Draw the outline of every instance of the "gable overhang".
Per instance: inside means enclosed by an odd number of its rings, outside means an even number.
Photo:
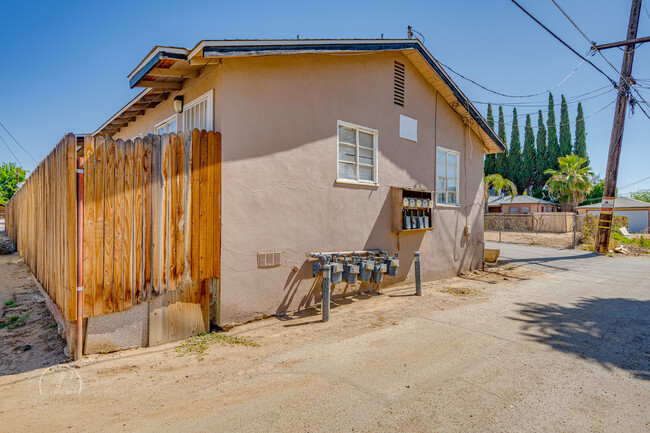
[[[485,153],[499,153],[505,151],[505,146],[476,108],[419,40],[415,39],[353,39],[349,40],[245,40],[201,41],[191,50],[183,48],[156,46],[128,76],[130,88],[144,87],[146,92],[142,96],[155,92],[160,93],[162,97],[167,97],[171,92],[182,90],[185,79],[197,77],[201,68],[207,65],[219,63],[220,59],[232,57],[307,54],[345,53],[368,53],[388,51],[400,51],[409,59],[418,70],[480,139]],[[94,133],[96,134],[106,128],[115,127],[119,130],[120,124],[114,125],[128,109],[128,105]],[[136,104],[141,101],[136,99],[129,104]]]

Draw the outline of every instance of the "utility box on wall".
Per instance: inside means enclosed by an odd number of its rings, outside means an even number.
[[[403,232],[426,231],[434,229],[432,216],[434,192],[433,191],[396,187],[391,187],[392,232]]]

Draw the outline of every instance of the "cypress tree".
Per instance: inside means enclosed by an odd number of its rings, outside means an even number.
[[[518,190],[523,191],[524,183],[524,178],[522,175],[522,170],[521,149],[520,134],[518,124],[517,111],[515,107],[513,110],[513,119],[510,146],[507,160],[508,162],[508,174],[507,178],[513,182],[514,182]]]
[[[575,138],[574,154],[587,159],[587,165],[589,165],[589,159],[587,154],[586,143],[586,136],[584,116],[582,106],[580,102],[578,105],[576,121]]]
[[[559,167],[558,159],[561,155],[557,135],[557,131],[555,122],[554,105],[553,97],[552,93],[549,93],[548,117],[547,122],[547,135],[548,139],[547,143],[548,159],[546,163],[546,169],[558,169]]]
[[[535,185],[536,167],[537,158],[535,146],[535,138],[530,116],[529,113],[526,117],[526,121],[524,137],[524,143],[521,174],[522,185],[524,189]]]
[[[543,173],[548,167],[548,161],[549,157],[547,145],[547,139],[546,130],[541,109],[538,112],[538,128],[536,140],[537,152],[535,186],[541,189],[545,184],[548,176]]]
[[[561,97],[561,106],[560,129],[560,140],[559,138],[560,146],[561,156],[564,156],[572,154],[573,147],[571,137],[569,116],[567,103],[563,94]]]
[[[498,132],[498,136],[507,148],[503,152],[496,155],[495,166],[495,173],[499,174],[507,178],[508,174],[508,151],[506,135],[506,131],[503,110],[501,106],[499,106]]]
[[[495,172],[496,156],[495,154],[489,154],[485,156],[484,165],[484,171],[485,175],[492,174]],[[488,104],[487,113],[487,122],[491,129],[494,130],[494,119],[491,104]]]

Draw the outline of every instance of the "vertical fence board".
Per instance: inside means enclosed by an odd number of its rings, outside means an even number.
[[[133,267],[134,273],[133,280],[134,284],[133,289],[133,304],[139,303],[142,299],[143,275],[143,199],[143,190],[144,192],[143,179],[144,153],[142,138],[136,138],[135,143],[135,155],[133,171],[134,171],[133,178],[134,199],[133,204],[134,223],[133,260]]]
[[[123,246],[122,251],[123,255],[124,295],[124,310],[130,309],[132,305],[132,301],[133,279],[134,275],[133,268],[133,234],[134,211],[133,207],[134,195],[133,169],[135,154],[135,143],[131,140],[125,142],[124,184],[124,219]]]
[[[201,131],[200,140],[200,152],[199,189],[200,204],[199,213],[199,279],[206,279],[207,247],[207,237],[206,239],[208,220],[209,198],[205,195],[208,182],[208,152],[207,148],[208,144],[207,138],[208,135],[206,131]]]
[[[160,232],[161,240],[160,242],[161,246],[160,268],[161,292],[167,291],[169,260],[169,238],[168,234],[169,228],[169,180],[170,150],[169,145],[170,139],[169,134],[163,134],[161,138],[161,198],[161,212],[160,216],[161,228]]]
[[[105,147],[103,138],[95,138],[95,158],[94,167],[95,173],[93,181],[95,205],[94,245],[96,249],[92,254],[92,258],[94,261],[93,278],[92,282],[94,295],[93,308],[94,315],[99,315],[104,314],[104,253],[105,249],[104,242],[104,208],[105,198],[104,193],[105,159]]]
[[[153,245],[152,254],[152,273],[151,277],[153,289],[156,293],[160,293],[161,281],[160,277],[161,273],[160,267],[161,261],[161,243],[162,237],[161,235],[162,229],[160,216],[161,212],[161,190],[162,186],[161,175],[161,140],[160,136],[154,136],[152,150],[152,189],[151,193],[152,207],[152,241]]]
[[[192,223],[191,232],[191,280],[198,280],[200,277],[199,269],[200,251],[199,235],[200,223],[200,132],[195,129],[191,132],[192,138],[191,150],[192,156],[191,173],[191,219]]]
[[[143,286],[144,296],[147,300],[152,292],[152,252],[153,248],[152,241],[152,142],[150,137],[145,137],[143,141],[143,210],[143,224],[144,238],[143,242],[144,250],[143,264],[144,278]]]
[[[115,222],[114,245],[114,253],[113,276],[115,290],[114,291],[114,311],[122,311],[124,306],[124,261],[123,240],[125,228],[124,197],[125,156],[125,142],[119,138],[115,143]]]
[[[176,134],[170,134],[169,147],[169,179],[168,183],[169,187],[169,221],[167,226],[169,235],[167,243],[168,247],[167,269],[168,281],[168,286],[170,290],[175,290],[176,286],[176,248],[178,205],[178,182],[177,159],[178,138]]]
[[[212,221],[215,227],[214,234],[212,254],[211,253],[213,268],[213,277],[220,277],[221,233],[221,135],[219,132],[215,132],[215,157],[214,161],[215,171],[215,185],[213,203],[214,209],[214,216]]]
[[[215,178],[215,134],[211,130],[207,135],[208,144],[207,149],[207,181],[204,195],[208,198],[206,201],[206,208],[205,212],[207,213],[206,234],[205,270],[203,273],[206,278],[213,277],[212,254],[214,250],[214,231],[215,225],[214,204]]]
[[[66,315],[68,320],[76,320],[76,314],[77,299],[76,292],[77,285],[76,276],[77,250],[77,217],[76,219],[77,210],[76,165],[76,137],[72,134],[68,134],[66,138],[66,226],[66,245],[65,249],[66,259]]]
[[[192,222],[191,218],[192,212],[192,193],[191,189],[192,181],[192,135],[190,131],[183,134],[184,158],[184,183],[183,190],[184,210],[185,208],[184,223],[185,232],[184,241],[184,262],[183,281],[190,281],[191,246]]]
[[[109,138],[105,140],[105,163],[104,182],[105,188],[104,203],[105,207],[104,214],[104,288],[103,292],[104,308],[104,313],[111,313],[115,310],[114,299],[115,286],[113,276],[114,252],[115,212],[115,142]]]
[[[83,281],[84,293],[83,316],[89,317],[94,315],[94,282],[95,224],[95,190],[94,186],[95,172],[94,164],[95,162],[95,142],[89,135],[84,138],[84,192],[83,197],[84,215],[83,219],[84,223],[83,238]]]
[[[176,261],[175,266],[175,279],[180,283],[184,272],[185,258],[185,250],[184,246],[185,236],[185,191],[184,187],[185,183],[185,145],[182,135],[179,135],[177,145],[176,168],[177,178],[176,176],[177,192],[176,207],[177,211],[176,218],[175,249],[174,247]]]

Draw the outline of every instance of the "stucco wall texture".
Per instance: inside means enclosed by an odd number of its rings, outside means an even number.
[[[227,58],[214,70],[204,74],[181,93],[199,96],[212,87],[215,92],[215,129],[222,132],[222,270],[219,302],[221,327],[308,306],[320,300],[320,280],[312,277],[308,252],[347,251],[377,248],[400,254],[400,269],[397,277],[385,277],[383,286],[413,279],[413,252],[421,251],[423,280],[438,279],[479,267],[482,259],[483,223],[483,147],[479,137],[469,133],[463,121],[399,51],[361,55],[306,55]],[[459,207],[436,206],[433,213],[434,231],[396,234],[391,232],[390,186],[435,190],[436,145],[460,152]],[[378,186],[358,186],[337,183],[337,120],[379,130]],[[153,125],[173,113],[169,100],[128,127],[120,136],[125,138],[153,131]],[[403,108],[393,103],[393,60],[406,64],[405,104]],[[418,120],[418,142],[399,138],[399,114]],[[257,253],[281,252],[281,266],[258,269]],[[372,287],[367,283],[350,286],[338,284],[333,294],[354,292]],[[469,238],[463,235],[465,225],[472,226]]]

